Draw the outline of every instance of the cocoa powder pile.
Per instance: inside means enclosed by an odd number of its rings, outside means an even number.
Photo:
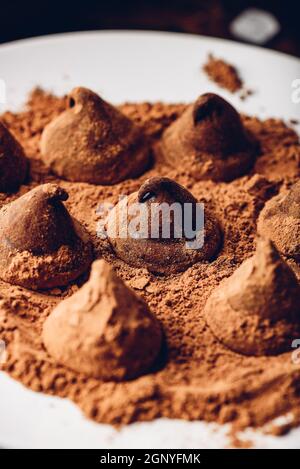
[[[36,89],[30,97],[26,110],[16,114],[9,112],[0,117],[23,147],[30,164],[30,176],[15,194],[0,194],[1,208],[41,184],[50,183],[57,184],[70,195],[64,204],[71,215],[89,234],[96,258],[102,258],[114,268],[116,274],[123,280],[122,287],[112,277],[109,269],[106,274],[108,289],[119,305],[118,288],[130,287],[144,300],[144,315],[149,310],[159,321],[164,333],[164,344],[156,361],[147,373],[142,373],[130,380],[102,380],[101,376],[92,377],[83,372],[84,364],[80,363],[72,369],[53,357],[59,349],[59,344],[42,339],[48,329],[43,325],[53,310],[58,316],[71,309],[72,302],[63,304],[75,293],[79,295],[75,305],[88,312],[96,325],[99,319],[93,308],[98,301],[103,301],[103,286],[98,287],[94,277],[93,285],[77,292],[88,279],[88,272],[66,286],[44,291],[35,291],[0,281],[0,338],[8,344],[8,358],[4,368],[10,375],[33,390],[68,398],[77,403],[86,416],[96,421],[119,425],[165,417],[226,423],[231,422],[236,431],[250,426],[261,427],[282,414],[293,413],[293,419],[284,431],[300,423],[300,365],[292,361],[292,348],[275,355],[246,355],[234,350],[227,342],[228,331],[219,330],[218,321],[209,326],[210,304],[221,301],[220,311],[226,311],[229,307],[217,289],[227,281],[232,285],[231,276],[248,259],[254,256],[251,265],[258,265],[261,258],[269,270],[268,289],[277,292],[272,275],[280,263],[274,247],[261,246],[256,253],[256,226],[258,217],[266,202],[278,194],[284,195],[299,178],[300,145],[297,134],[280,120],[270,119],[262,121],[254,117],[242,116],[243,126],[254,138],[259,148],[259,154],[253,168],[247,168],[247,174],[230,182],[201,179],[197,181],[188,171],[180,166],[169,167],[157,158],[152,166],[137,179],[128,179],[117,184],[106,186],[63,180],[51,173],[44,164],[39,149],[41,134],[45,126],[68,107],[67,99],[56,97]],[[119,195],[134,194],[148,178],[166,176],[184,187],[198,200],[208,204],[222,228],[223,244],[213,259],[195,263],[182,272],[157,275],[142,267],[135,267],[117,257],[109,241],[97,238],[96,229],[100,216],[96,209],[103,202],[117,203]],[[159,142],[162,132],[188,108],[185,104],[138,103],[119,105],[119,110],[141,127],[152,148]],[[296,259],[284,259],[283,271],[289,270],[288,278],[300,279],[300,269]],[[241,291],[252,292],[252,287],[259,275],[252,277],[245,273]],[[247,342],[253,343],[251,334],[266,326],[259,321],[255,325],[245,331]],[[118,351],[121,378],[128,368],[128,361],[124,366],[119,352],[126,349],[119,346]],[[161,336],[156,332],[157,340],[148,346],[153,352],[158,350]],[[126,309],[123,305],[116,307],[117,317],[121,317]],[[106,331],[114,335],[117,318]],[[230,298],[230,313],[236,296],[234,290]],[[154,318],[148,317],[147,327],[154,327]],[[110,351],[103,344],[101,359]],[[249,302],[239,309],[249,311]],[[263,338],[269,339],[268,331],[264,330]],[[274,428],[273,432],[280,435],[280,429]],[[206,301],[213,295],[205,311]],[[61,325],[69,321],[61,317]],[[76,350],[83,347],[85,343],[79,343]],[[90,332],[91,340],[98,334]],[[296,299],[298,294],[295,287],[293,291]],[[95,295],[85,299],[84,294]],[[288,312],[295,307],[287,305]],[[268,305],[262,303],[268,312]]]
[[[236,68],[232,65],[220,58],[216,58],[211,54],[209,54],[207,61],[204,65],[203,69],[212,81],[216,83],[221,87],[226,89],[231,92],[234,93],[238,91],[243,87],[243,83]]]

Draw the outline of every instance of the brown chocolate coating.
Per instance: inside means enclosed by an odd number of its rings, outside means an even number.
[[[12,192],[18,190],[19,186],[23,183],[27,175],[28,169],[28,161],[21,146],[3,123],[0,120],[0,192]]]
[[[254,164],[257,146],[252,137],[244,127],[238,113],[229,103],[219,96],[212,93],[208,93],[199,97],[195,103],[189,106],[179,118],[165,130],[161,140],[157,145],[156,150],[158,156],[171,166],[183,168],[197,180],[210,179],[217,181],[230,181],[248,172]]]
[[[257,228],[259,233],[269,237],[274,243],[279,251],[286,256],[293,258],[300,263],[300,181],[294,184],[288,193],[284,195],[280,194],[267,202],[260,214]]]
[[[0,255],[1,267],[0,276],[4,281],[32,289],[43,289],[66,285],[88,269],[92,261],[92,246],[87,233],[83,227],[74,219],[70,215],[62,202],[68,199],[66,191],[54,184],[45,184],[37,187],[16,200],[2,207],[0,211]]]
[[[43,341],[50,355],[58,362],[75,371],[104,380],[112,380],[117,381],[134,378],[147,372],[156,359],[161,349],[162,339],[162,331],[159,323],[155,316],[149,311],[147,304],[130,289],[124,283],[114,272],[111,266],[103,260],[93,262],[90,279],[72,296],[59,303],[44,323],[43,332]]]
[[[204,222],[204,227],[198,231],[196,239],[200,242],[204,236],[204,245],[196,250],[188,246],[188,240],[183,229],[183,222],[188,210],[184,204],[190,204],[193,226],[195,222],[197,201],[189,191],[171,179],[163,177],[155,177],[148,180],[140,187],[139,191],[132,194],[126,199],[120,201],[116,207],[109,213],[106,224],[109,240],[116,254],[127,263],[134,266],[147,268],[150,272],[170,274],[183,271],[196,262],[208,261],[215,256],[220,247],[222,235],[219,224],[209,209],[205,207]],[[133,208],[138,206],[141,211],[142,226],[141,235],[137,236],[133,233],[127,233],[136,215]],[[164,204],[168,207],[177,202],[182,211],[178,217],[175,211],[170,213],[170,218],[165,218],[158,213]],[[124,218],[129,210],[128,219]],[[166,222],[170,228],[166,230]],[[182,232],[180,237],[175,234]]]
[[[143,173],[149,163],[149,147],[141,129],[114,107],[86,88],[76,88],[69,94],[68,109],[50,123],[44,130],[41,140],[41,151],[42,157],[47,166],[57,175],[70,181],[85,182],[94,184],[111,185],[126,179],[135,177]]]
[[[206,304],[204,310],[207,322],[215,336],[229,348],[242,354],[249,355],[275,355],[291,350],[292,339],[299,338],[300,330],[300,286],[294,273],[281,257],[271,241],[265,238],[258,238],[257,249],[253,257],[244,261],[231,277],[225,280],[213,291]]]

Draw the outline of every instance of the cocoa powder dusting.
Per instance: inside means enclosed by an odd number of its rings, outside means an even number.
[[[242,89],[243,83],[236,68],[232,65],[220,58],[215,58],[211,53],[208,56],[207,62],[204,64],[203,69],[211,80],[218,84],[221,87],[233,93],[234,93]]]
[[[58,98],[36,89],[30,97],[26,110],[16,114],[7,111],[1,118],[22,145],[31,164],[29,181],[12,195],[0,194],[1,207],[43,183],[54,182],[67,191],[69,198],[64,203],[70,214],[86,228],[93,242],[95,257],[105,259],[128,286],[144,299],[153,315],[157,317],[164,331],[167,346],[158,365],[149,373],[130,381],[112,382],[90,377],[60,365],[48,354],[42,342],[43,324],[51,312],[60,302],[75,293],[87,279],[87,274],[65,287],[56,288],[46,292],[32,291],[0,281],[0,336],[8,345],[8,359],[4,369],[13,377],[33,390],[68,398],[77,403],[86,416],[98,422],[121,425],[137,421],[147,421],[160,417],[178,418],[190,420],[202,419],[220,423],[231,423],[235,431],[249,426],[261,427],[276,417],[289,412],[293,413],[294,418],[286,430],[300,423],[300,365],[292,362],[291,350],[275,356],[246,356],[229,349],[217,339],[206,322],[204,308],[207,299],[220,283],[231,276],[241,264],[255,253],[256,224],[258,216],[266,201],[278,193],[283,194],[299,179],[300,146],[297,134],[280,120],[270,119],[262,121],[254,117],[242,116],[243,124],[259,143],[260,153],[253,168],[246,175],[229,183],[206,180],[197,181],[180,167],[170,168],[158,161],[145,173],[137,179],[130,179],[111,186],[99,186],[62,180],[49,173],[42,161],[39,150],[40,136],[45,126],[66,108],[66,98]],[[213,261],[194,263],[184,272],[166,275],[156,275],[143,268],[133,267],[116,257],[108,241],[104,241],[96,237],[97,214],[96,210],[99,203],[108,202],[117,203],[119,194],[130,194],[137,191],[145,180],[155,176],[167,176],[183,186],[198,200],[209,204],[218,219],[224,234],[223,245]],[[163,130],[187,109],[184,104],[139,103],[122,105],[118,108],[142,128],[152,144],[157,142]],[[290,258],[287,263],[300,280],[299,264]],[[225,80],[227,88],[238,89],[240,81]],[[280,433],[276,427],[270,430],[276,434]]]

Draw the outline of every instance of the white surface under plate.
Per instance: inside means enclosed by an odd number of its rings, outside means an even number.
[[[204,92],[211,91],[220,93],[241,111],[261,117],[279,117],[287,120],[299,118],[300,105],[292,102],[292,82],[300,76],[300,61],[282,54],[226,41],[196,36],[167,33],[107,31],[103,32],[75,33],[26,40],[0,46],[0,80],[6,84],[6,103],[0,103],[0,113],[5,109],[17,109],[25,102],[27,94],[33,87],[40,86],[59,94],[67,92],[74,86],[82,85],[91,88],[113,103],[128,101],[157,101],[174,102],[191,101]],[[78,408],[69,401],[34,393],[0,372],[0,446],[30,448],[166,448],[225,447],[228,443],[226,436],[227,428],[204,423],[161,419],[153,422],[135,424],[118,431],[107,425],[98,425],[84,418]],[[200,69],[210,52],[238,66],[247,87],[254,91],[254,95],[242,102],[238,96],[233,96],[210,82]],[[250,435],[258,447],[300,447],[300,428],[280,438],[255,434]]]

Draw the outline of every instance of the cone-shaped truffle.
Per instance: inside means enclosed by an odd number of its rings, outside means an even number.
[[[218,288],[213,291],[206,304],[204,310],[207,322],[215,336],[230,349],[245,355],[275,355],[290,350],[293,339],[300,337],[300,287],[295,275],[288,265],[283,261],[271,241],[259,237],[257,244],[257,250],[253,257],[243,262],[233,275],[221,283]]]
[[[147,372],[157,358],[161,348],[162,338],[162,333],[160,325],[155,317],[149,310],[147,304],[122,282],[114,272],[110,265],[102,260],[93,263],[90,279],[74,295],[59,303],[44,323],[43,334],[43,341],[50,355],[58,362],[77,372],[105,380],[121,380],[134,378]]]
[[[83,227],[74,219],[69,214],[62,202],[68,198],[68,194],[61,188],[54,184],[45,184],[35,188],[18,199],[4,206],[0,211],[0,261],[1,265],[0,274],[2,280],[32,289],[43,289],[66,285],[88,269],[92,261],[92,246],[87,233]]]
[[[121,200],[118,204],[108,215],[106,227],[110,243],[118,256],[130,265],[147,268],[151,272],[168,274],[182,271],[197,262],[210,260],[219,250],[221,242],[221,233],[220,226],[210,210],[198,203],[191,193],[171,179],[163,177],[155,177],[146,181],[140,188],[138,192],[133,193],[126,199]]]
[[[18,190],[19,186],[23,183],[26,177],[28,169],[28,162],[21,146],[12,135],[4,124],[0,120],[0,192],[10,192]]]
[[[210,92],[199,97],[195,103],[189,106],[183,114],[169,127],[165,131],[157,147],[157,151],[160,157],[172,167],[185,169],[189,173],[197,180],[210,179],[217,181],[229,181],[246,173],[252,166],[255,159],[256,145],[250,135],[244,127],[237,111],[227,102],[222,98]]]
[[[268,237],[273,241],[279,251],[286,256],[293,258],[299,262],[300,260],[300,181],[296,183],[286,195],[278,195],[267,202],[263,210],[261,211],[258,222],[258,231],[259,233]]]
[[[74,88],[68,97],[68,109],[50,123],[44,130],[41,141],[41,149],[42,157],[47,166],[57,175],[71,181],[83,182],[106,185],[114,184],[126,179],[140,175],[146,168],[149,162],[149,149],[142,130],[113,106],[103,100],[96,94],[86,88]]]

